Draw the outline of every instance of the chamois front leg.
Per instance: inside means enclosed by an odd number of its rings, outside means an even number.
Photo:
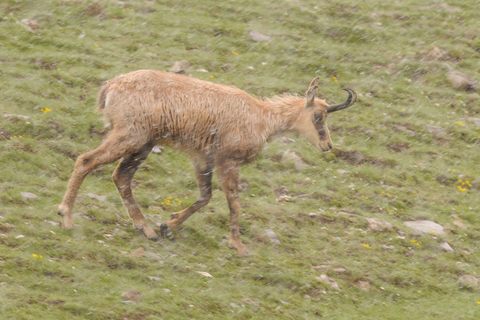
[[[241,242],[240,235],[239,217],[240,211],[240,206],[238,190],[239,176],[239,164],[233,161],[227,161],[219,165],[219,176],[223,190],[226,196],[230,212],[230,222],[231,234],[229,240],[229,246],[234,249],[236,249],[239,256],[244,256],[248,254],[246,246]]]

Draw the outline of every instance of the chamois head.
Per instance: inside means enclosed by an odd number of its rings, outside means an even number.
[[[356,93],[350,89],[343,89],[348,92],[348,97],[346,101],[340,104],[334,105],[328,105],[326,101],[316,97],[319,79],[317,76],[311,82],[305,96],[306,99],[305,106],[299,115],[294,125],[295,129],[302,135],[306,137],[313,145],[323,151],[327,151],[331,150],[333,146],[326,120],[327,114],[344,109],[352,105],[356,100]]]

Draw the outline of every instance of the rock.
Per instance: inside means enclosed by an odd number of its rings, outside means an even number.
[[[289,194],[288,196],[288,189],[284,186],[282,186],[274,190],[274,192],[276,196],[276,201],[279,202],[287,202],[292,200],[292,198]]]
[[[262,34],[262,33],[255,31],[250,31],[249,34],[250,37],[253,41],[258,42],[267,42],[271,41],[272,38],[270,36]]]
[[[16,114],[4,113],[3,116],[6,120],[9,120],[13,122],[24,121],[30,121],[31,118],[29,116]]]
[[[170,69],[169,71],[175,73],[183,74],[186,73],[187,69],[191,66],[189,62],[185,60],[180,60],[182,61],[176,61]]]
[[[415,221],[407,221],[403,224],[413,230],[414,234],[420,235],[423,234],[440,235],[444,235],[445,233],[443,226],[440,225],[432,221],[426,220],[419,220]]]
[[[196,271],[197,273],[205,277],[212,278],[214,277],[210,274],[210,273],[202,271]]]
[[[293,163],[295,168],[297,171],[301,171],[309,167],[302,159],[302,158],[295,153],[295,152],[288,150],[286,150],[282,155],[281,160],[282,162],[289,163]]]
[[[103,195],[98,195],[94,193],[87,193],[87,196],[92,199],[94,199],[101,202],[105,202],[107,199],[107,197]]]
[[[342,274],[347,272],[347,270],[345,268],[341,267],[336,267],[338,268],[334,268],[333,271],[338,274]]]
[[[461,288],[472,290],[480,290],[480,280],[476,277],[472,275],[462,275],[458,280],[458,282]]]
[[[23,19],[19,22],[30,32],[36,32],[39,28],[39,24],[37,20],[33,19],[29,19],[25,18],[26,19]]]
[[[425,58],[428,60],[447,60],[449,59],[449,55],[448,52],[438,47],[434,46],[433,48],[428,51],[425,55]]]
[[[327,285],[336,290],[340,290],[340,289],[336,281],[333,279],[329,277],[325,274],[321,274],[320,276],[316,277],[317,280]]]
[[[426,128],[427,131],[432,134],[435,138],[440,139],[444,139],[447,137],[447,133],[445,129],[440,127],[431,125],[427,125]]]
[[[356,282],[356,286],[361,290],[366,292],[370,291],[371,286],[369,281],[364,280],[360,280]]]
[[[455,250],[446,242],[444,242],[440,244],[440,248],[444,251],[448,252],[452,252]]]
[[[478,190],[480,190],[480,177],[472,181],[472,188]]]
[[[266,237],[268,238],[271,243],[276,244],[280,244],[280,241],[277,236],[275,232],[271,229],[266,229],[265,232]]]
[[[162,152],[162,148],[160,146],[156,145],[152,148],[152,153],[156,154],[160,154]]]
[[[459,90],[470,91],[476,91],[476,82],[465,74],[461,72],[454,70],[450,70],[447,75],[447,77],[453,87],[454,88]]]
[[[314,212],[310,212],[309,214],[308,212],[308,216],[311,218],[315,218],[319,215],[318,214]]]
[[[152,281],[157,281],[155,282],[161,281],[161,277],[155,276],[148,276],[147,278]]]
[[[27,201],[31,200],[35,200],[39,198],[36,194],[29,192],[22,192],[20,193],[23,200]]]
[[[141,299],[142,293],[136,290],[129,290],[121,294],[121,296],[123,301],[130,302],[137,302]]]
[[[3,129],[0,128],[0,140],[9,140],[11,138],[11,134],[7,131]]]
[[[145,251],[143,247],[140,247],[132,251],[129,255],[129,256],[137,258],[142,257],[145,255]]]
[[[402,132],[412,137],[415,136],[416,136],[417,133],[414,130],[410,129],[403,125],[397,124],[396,124],[392,127],[398,131]]]
[[[391,223],[373,218],[367,218],[368,226],[369,230],[377,232],[389,231],[393,230],[393,227]]]
[[[475,126],[480,127],[480,118],[470,117],[468,118],[467,119],[467,120],[475,125]]]

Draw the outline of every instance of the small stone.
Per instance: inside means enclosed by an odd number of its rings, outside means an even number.
[[[27,201],[31,200],[35,200],[39,198],[36,194],[29,192],[22,192],[21,193],[20,192],[22,199]]]
[[[94,193],[87,193],[87,196],[92,199],[94,199],[101,202],[105,202],[107,199],[107,197],[103,195],[98,195]]]
[[[200,69],[196,69],[195,71],[203,73],[208,73],[209,71],[207,69],[203,68],[198,68]]]
[[[157,276],[148,276],[148,279],[152,281],[157,281],[155,282],[161,281],[161,278]]]
[[[16,114],[4,113],[3,116],[6,120],[9,120],[14,122],[19,121],[30,121],[31,118],[29,116]]]
[[[448,60],[449,56],[448,52],[438,47],[435,46],[427,52],[425,56],[427,60]]]
[[[458,282],[461,288],[472,290],[480,290],[480,280],[476,277],[472,275],[462,275],[458,280]]]
[[[270,240],[271,243],[275,244],[279,244],[281,243],[274,231],[271,229],[266,229],[265,232],[266,237]]]
[[[187,70],[191,66],[189,62],[185,60],[180,60],[182,61],[176,61],[170,69],[169,71],[175,73],[181,74],[185,74]]]
[[[356,286],[361,290],[366,292],[370,291],[371,286],[369,281],[364,280],[360,280],[356,282]]]
[[[347,270],[345,268],[341,267],[336,267],[338,268],[334,268],[333,271],[338,274],[342,274],[347,272]]]
[[[300,156],[298,156],[295,152],[288,150],[286,150],[282,155],[281,160],[282,162],[289,163],[293,163],[296,170],[298,171],[302,171],[310,166],[307,166],[309,165],[305,163]]]
[[[451,84],[455,89],[467,91],[474,91],[477,89],[476,86],[476,82],[464,73],[454,70],[450,70],[447,75],[447,77]]]
[[[427,125],[426,128],[426,130],[436,138],[439,139],[444,139],[447,137],[447,133],[445,129],[439,126]]]
[[[258,42],[268,42],[272,40],[271,36],[266,35],[256,31],[250,31],[249,34],[250,37],[253,41]]]
[[[16,239],[20,239],[25,238],[25,236],[21,234],[19,235],[18,235],[14,238]]]
[[[469,117],[471,118],[467,118],[467,120],[475,125],[475,126],[480,127],[480,118],[479,118]]]
[[[388,222],[373,218],[367,218],[368,226],[369,230],[377,232],[391,231],[393,228],[392,224]]]
[[[445,233],[443,226],[440,225],[432,221],[426,220],[420,220],[416,221],[407,221],[403,224],[413,230],[414,234],[420,235],[423,234],[440,235],[444,235]]]
[[[446,242],[444,242],[440,244],[440,248],[444,251],[448,252],[452,252],[455,250]]]
[[[156,145],[152,148],[152,153],[157,154],[163,153],[162,152],[162,148],[160,146]]]
[[[39,29],[39,24],[37,20],[33,19],[29,19],[25,18],[20,21],[23,26],[30,32],[34,32]]]
[[[318,214],[314,212],[310,212],[309,214],[308,212],[308,216],[311,218],[315,218],[319,215]]]
[[[145,255],[145,251],[143,247],[140,247],[132,251],[129,255],[129,256],[137,258],[143,257]]]
[[[136,290],[129,290],[121,294],[122,300],[130,302],[137,302],[141,299],[142,293]]]
[[[163,291],[166,293],[171,293],[171,290],[167,288],[163,288]]]
[[[210,273],[202,271],[196,271],[197,273],[205,277],[212,278],[214,277],[210,274]]]
[[[336,290],[340,290],[340,289],[336,281],[333,279],[329,277],[325,274],[321,274],[320,276],[316,277],[317,280],[327,285]]]

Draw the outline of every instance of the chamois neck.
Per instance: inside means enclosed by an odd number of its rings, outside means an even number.
[[[263,101],[265,107],[270,114],[271,124],[271,131],[270,135],[273,135],[292,130],[294,122],[296,121],[301,111],[305,105],[305,98],[296,96],[275,96],[275,97],[267,99]]]

